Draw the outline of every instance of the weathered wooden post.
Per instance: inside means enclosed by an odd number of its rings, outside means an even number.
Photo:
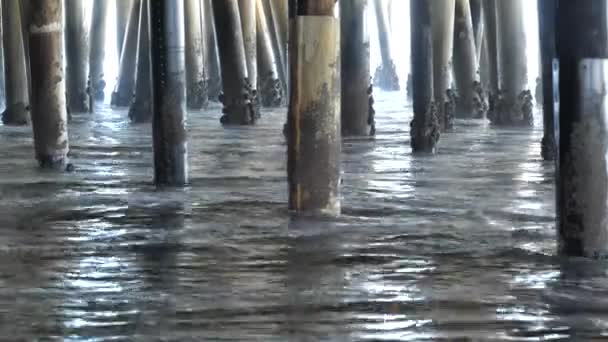
[[[450,83],[451,77],[451,64],[453,52],[455,0],[429,0],[431,3],[431,19],[433,30],[433,62],[434,82],[433,80],[435,102],[438,108],[438,117],[442,131],[453,128],[453,123],[455,107],[455,97]]]
[[[414,152],[434,153],[440,137],[440,128],[437,116],[437,109],[434,103],[433,88],[433,43],[431,17],[431,2],[427,0],[410,0],[411,30],[412,71],[414,118],[411,124],[411,145]]]
[[[484,95],[477,75],[478,65],[472,19],[469,0],[455,0],[455,6],[454,49],[453,56],[454,64],[453,71],[457,90],[459,95],[457,101],[456,116],[463,118],[480,118],[485,117],[487,109]]]
[[[131,13],[131,9],[134,3],[134,0],[116,0],[116,24],[117,28],[116,32],[117,36],[116,40],[117,44],[117,50],[119,58],[122,54],[122,50],[125,38],[126,38],[127,26],[129,18]]]
[[[496,4],[498,41],[499,91],[500,91],[496,108],[489,118],[494,125],[518,125],[531,126],[533,122],[533,106],[532,95],[528,89],[526,46],[526,39],[523,15],[523,0],[511,0],[507,1],[497,0]]]
[[[154,157],[155,173],[155,181],[157,185],[180,186],[187,184],[188,180],[187,157],[186,114],[185,38],[184,15],[184,2],[171,0],[149,0],[150,42],[152,81]]]
[[[541,62],[542,78],[544,136],[541,143],[541,154],[544,160],[555,160],[556,154],[555,128],[554,119],[554,98],[553,61],[556,55],[555,38],[555,30],[556,0],[538,0],[538,11],[539,21]]]
[[[334,0],[298,0],[293,35],[293,44],[290,48],[290,72],[291,86],[287,136],[288,144],[289,208],[298,214],[329,215],[339,215],[340,211],[339,191],[340,185],[340,159],[341,149],[340,106],[339,45],[339,31],[338,20],[334,16]]]
[[[374,110],[372,106],[372,88],[370,82],[370,42],[365,19],[368,0],[352,0],[348,1],[340,1],[341,45],[341,108],[342,136],[362,136],[375,134]]]
[[[288,53],[287,55],[289,36],[289,27],[288,23],[289,19],[288,8],[288,0],[266,0],[265,4],[266,13],[268,13],[268,25],[271,32],[275,57],[276,55],[279,66],[279,77],[284,86],[283,90],[286,91],[289,83],[288,76]]]
[[[256,104],[256,95],[249,84],[242,31],[237,0],[227,0],[223,1],[212,1],[214,12],[222,78],[223,90],[220,100],[223,104],[223,115],[221,119],[221,124],[236,125],[247,125],[254,124],[258,118],[259,114]]]
[[[558,127],[556,134],[559,140],[559,148],[557,168],[557,200],[559,247],[559,253],[568,256],[598,258],[605,259],[608,255],[608,163],[608,82],[608,2],[604,0],[582,1],[558,0],[557,5],[556,37],[557,55],[559,62],[559,104],[556,108]]]
[[[90,91],[89,95],[94,97],[95,100],[103,101],[104,97],[104,92],[106,84],[104,77],[104,71],[106,31],[106,26],[109,0],[94,0],[90,34],[89,72]]]
[[[206,106],[208,100],[207,87],[204,77],[205,73],[204,67],[203,34],[201,16],[201,0],[185,0],[185,19],[186,51],[187,106],[192,109],[200,109]]]
[[[257,24],[257,41],[258,59],[259,83],[258,94],[261,100],[262,105],[266,107],[277,107],[283,105],[285,101],[283,89],[278,70],[280,66],[277,57],[274,52],[272,38],[268,26],[268,19],[265,12],[264,0],[256,0]]]
[[[374,4],[378,29],[380,48],[382,63],[376,70],[374,78],[374,84],[382,89],[386,91],[396,91],[400,90],[399,79],[397,73],[396,66],[393,59],[391,47],[390,34],[390,29],[388,21],[388,16],[382,0],[375,0]]]
[[[5,60],[4,67],[5,78],[6,108],[2,115],[2,120],[5,125],[27,125],[30,119],[29,106],[30,104],[27,71],[27,67],[22,26],[20,2],[11,0],[4,0],[2,3],[3,17],[3,35],[4,56]]]
[[[482,40],[484,29],[484,23],[482,19],[482,0],[469,0],[471,15],[473,31],[473,35],[475,39],[475,45],[477,54],[479,60],[481,46],[482,44]]]
[[[84,2],[81,0],[64,0],[66,15],[66,31],[65,39],[67,59],[66,68],[66,82],[68,102],[68,107],[71,112],[87,112],[89,109],[89,101],[87,89],[88,85],[88,31],[85,26]]]
[[[29,43],[31,56],[36,56],[36,60],[30,63],[32,82],[32,122],[36,157],[41,168],[63,169],[67,163],[69,147],[67,125],[66,89],[63,66],[64,65],[63,48],[63,9],[61,0],[32,0],[32,14],[29,32]]]
[[[485,32],[484,36],[485,46],[485,54],[487,65],[488,87],[487,91],[489,104],[488,117],[493,117],[495,114],[499,93],[498,64],[497,28],[496,0],[485,0],[483,3],[483,12]]]
[[[216,38],[215,21],[211,0],[203,0],[204,12],[204,18],[203,23],[205,27],[205,58],[208,92],[208,97],[210,100],[217,101],[222,91],[222,85],[218,47]]]
[[[136,76],[135,95],[129,109],[129,117],[133,123],[141,123],[150,121],[152,117],[152,98],[151,89],[152,85],[150,59],[149,29],[148,12],[148,2],[151,0],[142,0],[139,19],[137,61]]]
[[[141,0],[134,0],[130,8],[129,17],[127,24],[119,65],[118,77],[114,92],[112,94],[111,105],[121,107],[129,106],[132,102],[135,84],[135,76],[137,61],[137,43],[139,23],[139,19]]]
[[[256,13],[256,0],[238,0],[242,31],[243,31],[243,38],[248,77],[249,83],[252,89],[257,89],[258,78],[257,63],[257,36]]]

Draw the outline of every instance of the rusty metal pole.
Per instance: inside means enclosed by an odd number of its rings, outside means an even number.
[[[63,9],[61,0],[32,0],[32,14],[29,32],[29,43],[31,55],[36,57],[39,62],[30,64],[32,81],[32,122],[36,157],[41,168],[62,169],[67,165],[69,147],[67,125],[66,87],[64,70],[63,41]]]
[[[137,59],[136,76],[135,95],[129,109],[129,117],[132,122],[139,123],[148,122],[152,117],[151,71],[150,62],[149,28],[148,13],[148,2],[151,0],[142,0],[139,21]]]
[[[188,183],[186,120],[186,95],[185,50],[184,5],[183,1],[167,0],[149,0],[150,45],[152,80],[154,157],[155,181],[157,185],[174,186],[182,186]]]
[[[123,107],[129,106],[132,102],[135,84],[135,77],[137,61],[137,43],[139,23],[139,19],[141,0],[134,0],[130,9],[128,22],[126,27],[126,31],[120,58],[117,83],[114,91],[112,94],[111,104],[114,106]]]
[[[278,107],[284,104],[285,98],[282,83],[279,76],[279,70],[280,64],[273,48],[273,44],[271,34],[268,27],[268,18],[266,14],[263,0],[256,0],[257,24],[257,45],[258,55],[259,85],[258,92],[262,105],[266,107]]]
[[[341,45],[341,94],[342,136],[367,136],[375,134],[375,124],[370,74],[370,44],[369,35],[366,25],[366,13],[368,2],[367,0],[340,1]]]
[[[338,20],[334,16],[335,0],[299,0],[297,4],[292,26],[295,30],[290,51],[290,75],[291,85],[287,135],[288,141],[289,208],[297,214],[326,215],[334,216],[340,214],[340,158],[341,150],[340,105],[340,69],[335,67],[339,64],[340,53]]]
[[[541,68],[542,72],[543,110],[544,135],[541,144],[541,154],[544,160],[555,160],[556,154],[556,149],[554,117],[554,98],[553,61],[556,55],[555,38],[555,28],[556,0],[538,0],[538,11],[540,36]]]
[[[248,82],[248,78],[244,44],[237,0],[227,0],[223,1],[212,1],[215,16],[215,20],[222,78],[223,90],[220,100],[223,104],[223,115],[221,119],[221,124],[232,125],[250,125],[255,123],[259,116],[259,111],[256,105],[256,96]]]
[[[18,1],[6,0],[2,2],[4,15],[2,20],[4,34],[3,39],[5,64],[4,66],[6,93],[6,108],[2,115],[2,122],[6,125],[27,125],[30,120],[30,116],[29,109],[30,103],[26,60],[20,3]]]
[[[606,91],[608,84],[608,2],[604,0],[581,1],[559,0],[557,4],[556,21],[556,46],[559,63],[559,76],[558,84],[559,104],[556,108],[558,127],[556,131],[559,149],[557,167],[557,223],[559,239],[558,243],[559,253],[565,256],[606,259],[608,255],[608,196],[608,95]]]
[[[188,108],[192,109],[199,110],[206,106],[208,100],[207,89],[204,77],[205,77],[203,47],[203,33],[201,17],[201,0],[184,0],[185,12],[186,55],[187,101]]]
[[[387,12],[382,0],[375,0],[374,4],[378,29],[380,48],[382,63],[376,70],[374,78],[374,84],[382,89],[386,91],[396,91],[400,90],[399,79],[397,73],[396,66],[393,58],[391,46],[389,21]]]
[[[64,4],[66,13],[66,28],[65,33],[66,55],[67,59],[66,68],[66,81],[68,104],[69,111],[72,113],[77,112],[89,112],[89,101],[87,89],[88,79],[88,31],[85,24],[84,2],[81,0],[64,0]]]
[[[90,34],[89,72],[89,78],[90,96],[93,96],[95,100],[103,101],[106,82],[104,78],[104,67],[106,42],[106,28],[109,0],[94,0]]]
[[[431,3],[427,0],[410,0],[411,28],[412,73],[414,118],[411,124],[411,145],[414,153],[434,153],[440,137],[440,128],[437,116],[437,109],[434,103],[433,88],[433,45],[431,15]]]

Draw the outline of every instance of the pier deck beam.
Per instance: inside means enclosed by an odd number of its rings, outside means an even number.
[[[150,45],[152,80],[153,124],[154,159],[155,179],[156,185],[167,186],[182,186],[188,184],[186,117],[186,86],[185,63],[185,48],[184,5],[183,1],[165,0],[148,0],[150,29]]]
[[[339,190],[340,186],[341,122],[340,107],[340,69],[336,67],[340,63],[338,19],[334,17],[335,0],[300,0],[294,10],[296,15],[292,23],[292,44],[290,48],[290,76],[291,83],[287,138],[288,146],[289,209],[297,214],[338,216],[340,212]]]

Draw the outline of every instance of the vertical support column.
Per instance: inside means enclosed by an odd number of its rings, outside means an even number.
[[[533,100],[531,92],[527,88],[527,80],[526,37],[523,16],[523,0],[511,0],[507,1],[497,0],[496,4],[498,41],[499,98],[494,112],[489,118],[494,125],[516,125],[531,126],[533,122]]]
[[[483,35],[484,27],[482,19],[482,0],[469,0],[471,15],[473,31],[473,35],[475,40],[475,45],[477,53],[478,58],[479,58]]]
[[[148,3],[150,0],[142,0],[139,21],[136,78],[135,93],[133,101],[130,106],[129,111],[129,117],[132,122],[137,123],[147,122],[151,119],[152,115],[151,73],[150,58],[149,29],[148,12]]]
[[[105,57],[106,26],[109,0],[94,0],[91,26],[89,65],[89,82],[90,92],[89,96],[93,96],[95,100],[103,101],[104,97],[104,92],[106,84],[104,77],[104,69],[103,69]]]
[[[399,79],[397,73],[396,66],[394,62],[391,49],[390,32],[387,13],[382,1],[383,0],[375,0],[374,6],[376,13],[376,19],[378,28],[379,40],[382,63],[376,70],[374,78],[374,84],[383,90],[388,91],[400,91]]]
[[[429,0],[431,3],[431,19],[433,31],[433,54],[434,90],[435,102],[438,107],[438,116],[442,132],[452,128],[455,111],[456,97],[454,92],[451,88],[450,82],[451,78],[451,66],[453,50],[454,26],[455,4],[454,0]]]
[[[184,16],[184,2],[171,0],[149,0],[150,44],[152,79],[154,156],[155,178],[156,185],[179,186],[186,185],[188,181],[187,160],[186,111],[185,40],[184,24],[182,20]]]
[[[341,104],[342,136],[362,136],[375,134],[375,128],[374,111],[371,104],[372,100],[372,87],[370,83],[370,45],[369,36],[366,25],[366,18],[367,0],[351,0],[347,1],[340,1],[341,45]]]
[[[604,0],[582,1],[559,0],[557,4],[556,39],[557,55],[559,59],[559,103],[556,107],[557,119],[559,123],[556,135],[559,140],[559,148],[557,168],[557,198],[559,253],[566,256],[598,258],[605,259],[608,255],[608,159],[608,96],[606,92],[608,85],[608,33],[607,24],[608,2]]]
[[[288,168],[289,190],[289,208],[298,214],[327,215],[339,215],[340,210],[339,194],[340,178],[341,131],[340,126],[340,71],[336,67],[339,63],[339,30],[338,21],[334,16],[334,0],[299,0],[297,4],[293,40],[290,59],[291,89],[288,122]]]
[[[6,97],[6,108],[2,115],[2,120],[5,125],[28,125],[30,118],[29,107],[30,105],[26,59],[22,26],[22,20],[20,5],[19,1],[7,0],[3,0],[2,5],[3,14],[2,22],[4,34],[3,39],[5,61],[4,65]]]
[[[116,32],[117,36],[116,40],[117,44],[117,50],[119,59],[122,54],[122,50],[124,42],[126,38],[127,25],[130,17],[131,9],[134,4],[134,0],[113,0],[116,1],[116,22],[117,28]]]
[[[137,59],[137,43],[139,23],[139,19],[141,0],[134,0],[130,9],[129,18],[127,25],[125,38],[123,44],[119,67],[117,83],[114,91],[112,94],[111,105],[121,107],[129,106],[132,102],[135,83],[135,78]]]
[[[496,1],[498,0],[485,0],[483,3],[483,13],[485,28],[485,33],[484,37],[485,45],[485,53],[487,64],[488,88],[488,100],[489,104],[488,117],[494,117],[499,93],[498,66],[497,26]]]
[[[256,91],[258,82],[257,59],[257,37],[256,14],[256,5],[255,0],[238,0],[241,23],[243,34],[243,38],[249,85],[252,91]]]
[[[2,26],[3,21],[3,4],[4,0],[0,0],[0,110],[5,110],[6,102],[6,95],[5,76],[4,65],[5,67],[4,46],[4,30]]]
[[[214,12],[222,78],[223,92],[220,96],[220,100],[223,104],[223,115],[221,119],[221,124],[236,125],[247,125],[254,124],[260,115],[255,102],[255,95],[248,85],[247,78],[248,78],[244,44],[237,0],[226,0],[224,1],[212,1]]]
[[[270,0],[265,1],[266,7],[266,13],[268,13],[269,25],[273,42],[274,52],[279,65],[279,77],[283,84],[283,90],[287,92],[289,82],[288,77],[288,55],[289,27],[288,0]]]
[[[434,153],[440,137],[440,128],[437,116],[437,109],[434,103],[433,88],[433,43],[431,17],[431,2],[427,0],[410,0],[411,28],[412,73],[414,118],[411,124],[411,144],[413,152]]]
[[[204,77],[205,72],[204,67],[202,24],[201,19],[201,0],[184,0],[185,4],[185,19],[186,51],[187,106],[192,109],[200,109],[206,106],[208,98],[207,93],[207,87]]]
[[[84,2],[81,0],[65,0],[66,22],[66,33],[65,40],[67,56],[66,71],[66,81],[68,104],[69,112],[87,112],[89,109],[89,102],[87,89],[88,75],[88,31],[85,26],[84,11]]]
[[[259,83],[258,94],[261,100],[262,105],[266,107],[278,107],[284,104],[285,98],[282,83],[279,77],[279,63],[274,51],[271,35],[268,26],[267,18],[264,7],[263,0],[256,0],[257,22],[257,43],[258,57]]]
[[[538,11],[540,35],[540,47],[541,57],[543,112],[544,134],[541,144],[541,154],[544,160],[555,160],[556,154],[556,149],[554,117],[554,98],[553,61],[556,55],[555,38],[555,30],[556,0],[538,0]]]
[[[206,70],[207,74],[208,98],[217,101],[222,89],[222,85],[218,47],[216,37],[215,21],[211,0],[203,0],[204,12],[204,18],[203,23],[205,26],[205,44],[206,48],[205,53]]]
[[[66,166],[69,147],[67,125],[66,88],[63,67],[64,63],[63,50],[63,9],[61,0],[33,0],[31,24],[29,30],[29,43],[31,55],[36,57],[39,63],[31,63],[32,91],[32,121],[36,158],[42,168],[62,169]]]
[[[469,0],[455,0],[454,53],[453,59],[454,63],[453,69],[458,94],[456,116],[463,118],[482,118],[486,116],[487,106],[481,86],[478,80],[477,72],[478,66],[471,12],[470,7]]]

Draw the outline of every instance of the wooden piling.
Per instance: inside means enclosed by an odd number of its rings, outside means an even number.
[[[489,119],[494,125],[516,125],[531,126],[533,122],[533,100],[532,95],[528,88],[526,46],[526,39],[523,15],[523,0],[512,0],[506,1],[496,0],[498,51],[499,94],[496,107]]]
[[[31,100],[34,141],[37,160],[42,168],[63,169],[67,163],[69,147],[67,125],[66,86],[63,67],[64,63],[63,50],[63,8],[61,0],[32,0],[32,14],[29,32],[29,43],[31,56],[36,56],[36,60],[30,63],[32,82],[32,95]]]
[[[106,28],[109,0],[95,0],[93,4],[93,9],[90,32],[89,74],[89,82],[90,92],[89,96],[93,96],[94,100],[103,101],[106,83],[104,75],[104,68],[106,41]]]
[[[374,85],[386,91],[396,91],[400,90],[399,79],[398,77],[395,63],[393,59],[390,37],[390,29],[388,19],[388,15],[382,0],[375,0],[374,6],[376,15],[376,20],[378,28],[379,41],[382,63],[376,70],[374,78]]]
[[[341,119],[343,136],[369,136],[375,133],[374,109],[372,107],[372,90],[370,80],[370,42],[369,35],[366,25],[366,13],[368,2],[367,0],[340,1],[341,45]]]
[[[293,23],[293,44],[290,48],[290,73],[291,85],[287,135],[288,139],[289,208],[297,214],[326,215],[334,216],[340,214],[340,203],[339,199],[341,138],[340,119],[340,71],[338,67],[340,55],[338,20],[334,16],[334,0],[299,0],[294,11],[297,16]]]
[[[204,67],[203,42],[203,34],[201,18],[201,0],[184,0],[185,4],[185,19],[186,51],[187,105],[190,109],[199,110],[206,106],[208,99],[206,83],[204,77],[205,72]]]
[[[559,254],[566,256],[604,259],[608,257],[608,166],[608,112],[606,106],[608,95],[606,91],[608,84],[608,2],[604,0],[582,1],[561,0],[557,1],[556,29],[556,45],[559,62],[559,106],[555,107],[559,122],[556,134],[559,148],[557,168],[557,217]]]
[[[89,51],[88,44],[88,31],[85,24],[84,2],[81,0],[64,0],[64,4],[66,13],[66,19],[65,44],[67,61],[66,66],[66,81],[68,104],[69,112],[85,112],[89,111],[88,83],[88,55]]]
[[[410,0],[411,28],[412,73],[414,118],[410,125],[411,145],[414,153],[434,153],[440,137],[440,128],[433,93],[433,43],[431,17],[431,3],[427,0]]]
[[[152,85],[151,76],[150,55],[149,32],[148,9],[148,3],[150,0],[142,0],[139,19],[136,77],[135,94],[129,109],[129,117],[132,122],[139,123],[148,122],[152,117],[152,98],[151,89]]]
[[[248,81],[247,69],[244,44],[237,0],[227,0],[223,1],[212,1],[215,18],[217,39],[219,51],[223,90],[220,99],[223,105],[223,115],[221,119],[221,124],[232,125],[247,125],[254,124],[258,118],[259,112],[256,103],[256,95]]]
[[[116,86],[112,96],[111,102],[112,106],[123,107],[129,106],[132,102],[135,84],[135,77],[137,61],[137,43],[139,23],[139,19],[141,0],[133,0],[132,6],[130,7],[129,18],[127,23],[125,37],[120,58],[118,76]]]
[[[257,63],[257,35],[256,12],[256,0],[238,0],[242,31],[245,53],[245,57],[247,68],[248,80],[253,90],[257,89],[258,78]]]
[[[488,88],[485,90],[488,94],[489,109],[488,110],[488,117],[494,116],[498,100],[499,92],[498,67],[497,25],[496,12],[496,0],[485,0],[483,3],[483,15],[485,31],[484,37],[485,45],[485,52],[487,67]]]
[[[222,83],[218,47],[216,38],[215,21],[211,0],[203,0],[204,12],[204,18],[203,23],[205,27],[205,65],[206,65],[205,69],[207,77],[208,96],[209,100],[217,101],[222,91]]]
[[[543,112],[544,134],[541,144],[541,154],[544,160],[550,161],[555,159],[557,153],[556,149],[554,117],[554,96],[553,61],[556,56],[555,37],[555,30],[556,0],[538,0],[538,10],[540,37],[540,49],[541,57]]]
[[[2,26],[3,18],[2,20],[3,14],[3,8],[2,10],[4,0],[0,0],[0,67],[0,109],[5,111],[6,101],[5,73],[4,68],[5,64],[4,49],[4,30]]]
[[[484,95],[477,75],[478,65],[472,19],[469,0],[455,0],[455,22],[454,33],[453,72],[458,94],[457,105],[455,116],[462,118],[481,118],[485,117],[487,108]]]
[[[126,37],[127,27],[129,19],[131,13],[131,9],[134,4],[135,0],[114,0],[116,3],[116,32],[117,36],[116,39],[117,45],[117,49],[119,60],[122,53],[122,48]]]
[[[257,24],[257,40],[258,62],[259,79],[258,92],[262,105],[266,107],[278,107],[285,104],[285,98],[283,90],[283,86],[279,76],[279,70],[280,64],[273,48],[273,44],[271,34],[268,27],[268,18],[266,14],[263,0],[256,0]]]
[[[26,60],[20,3],[12,0],[5,0],[2,2],[3,18],[3,39],[4,55],[5,61],[4,66],[6,98],[6,108],[2,115],[2,120],[5,125],[27,125],[30,120],[30,102],[27,71],[27,62]]]
[[[185,48],[184,5],[183,1],[165,0],[149,0],[150,41],[153,111],[153,130],[155,181],[157,185],[172,186],[180,186],[188,184],[186,120],[186,86],[185,63]]]
[[[431,3],[431,18],[433,33],[433,54],[434,90],[435,102],[438,108],[438,116],[442,132],[452,128],[455,111],[455,95],[450,83],[452,70],[451,64],[453,52],[455,3],[454,0],[429,0]]]

